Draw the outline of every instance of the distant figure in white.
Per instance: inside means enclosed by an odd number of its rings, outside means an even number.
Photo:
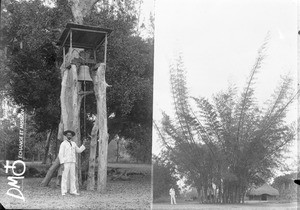
[[[75,154],[77,153],[81,153],[85,148],[84,144],[88,143],[86,142],[88,141],[84,140],[83,145],[79,148],[76,144],[75,142],[71,141],[73,137],[74,135],[75,137],[75,132],[71,131],[72,130],[68,130],[63,133],[66,137],[66,139],[61,143],[59,152],[59,156],[60,164],[62,164],[63,171],[62,174],[61,188],[61,192],[63,196],[66,195],[67,191],[67,185],[68,179],[69,177],[70,190],[70,194],[77,195],[79,195],[76,189],[75,176],[75,168],[76,158]]]
[[[172,186],[170,190],[169,191],[169,192],[171,199],[171,205],[176,204],[175,191],[173,187]]]

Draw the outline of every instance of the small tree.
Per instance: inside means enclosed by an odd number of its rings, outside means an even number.
[[[178,188],[177,183],[178,179],[175,175],[175,169],[173,165],[171,163],[156,156],[154,156],[152,161],[153,169],[153,194],[153,198],[156,199],[164,195],[168,195],[169,191],[170,188],[173,187],[178,190]]]

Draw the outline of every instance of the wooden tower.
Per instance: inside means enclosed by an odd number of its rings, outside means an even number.
[[[91,135],[89,164],[88,181],[88,190],[95,190],[95,183],[96,155],[97,141],[99,141],[98,169],[97,184],[97,190],[102,192],[106,190],[107,172],[107,150],[108,142],[107,121],[106,92],[107,84],[105,80],[105,74],[107,55],[107,49],[108,37],[113,30],[90,26],[68,23],[57,44],[62,47],[63,61],[60,68],[62,81],[61,90],[61,120],[59,128],[60,139],[63,140],[62,132],[68,129],[73,130],[76,134],[73,140],[79,145],[81,145],[80,120],[80,109],[82,100],[86,95],[94,93],[97,101],[97,115]],[[81,175],[81,167],[80,156],[78,155],[77,163],[78,177],[77,187],[81,184],[82,180]],[[93,90],[86,91],[85,86],[86,82],[93,82]],[[97,57],[100,53],[101,57]]]

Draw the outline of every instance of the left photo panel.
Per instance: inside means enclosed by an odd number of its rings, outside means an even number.
[[[152,189],[151,185],[153,81],[154,36],[154,0],[107,0],[103,1],[95,0],[70,1],[54,0],[11,1],[3,0],[0,5],[0,120],[0,207],[7,209],[151,209],[152,199]]]

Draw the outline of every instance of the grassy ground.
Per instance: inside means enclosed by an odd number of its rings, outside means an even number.
[[[155,210],[165,210],[169,209],[182,210],[186,209],[191,210],[195,209],[208,210],[216,210],[220,209],[225,210],[235,209],[252,210],[297,210],[297,204],[296,202],[286,203],[281,203],[277,201],[248,201],[244,204],[200,204],[197,202],[187,202],[179,201],[176,205],[172,205],[168,203],[154,203],[152,209]]]
[[[23,182],[23,190],[21,190],[25,198],[25,202],[19,199],[10,196],[6,194],[7,190],[11,187],[8,183],[7,177],[4,176],[0,177],[0,201],[5,208],[42,209],[150,209],[151,199],[151,165],[131,164],[109,164],[109,167],[114,167],[131,169],[145,173],[147,176],[132,176],[131,181],[108,181],[107,186],[107,192],[103,194],[84,190],[80,191],[81,196],[75,196],[68,194],[64,197],[61,196],[60,188],[55,186],[55,178],[52,179],[48,187],[40,187],[39,184],[42,180],[42,178],[25,178]],[[31,164],[26,164],[27,166]]]

